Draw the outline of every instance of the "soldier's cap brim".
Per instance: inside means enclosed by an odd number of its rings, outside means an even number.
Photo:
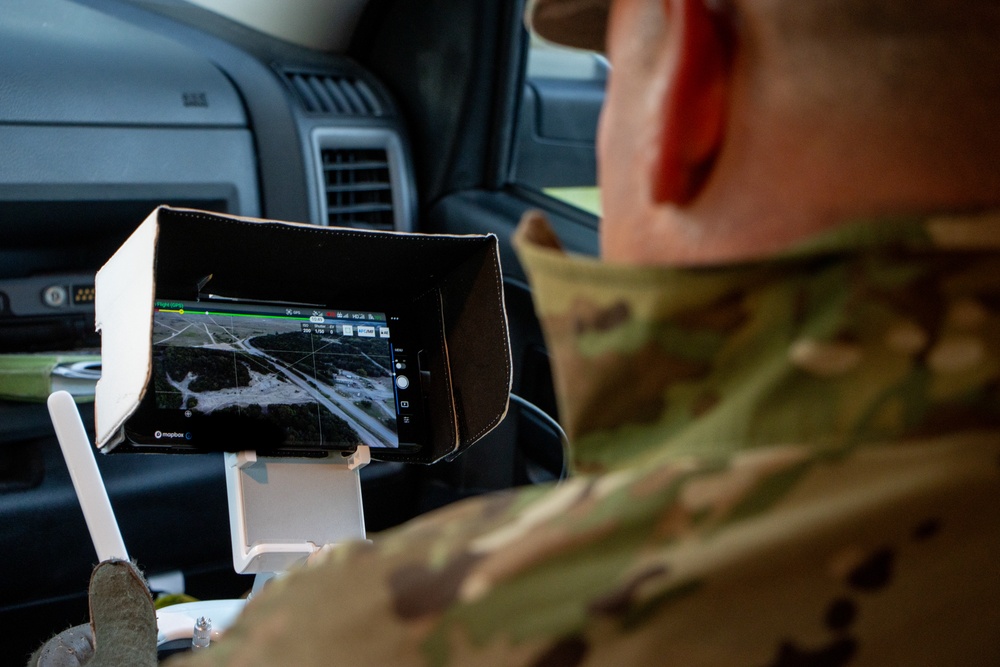
[[[529,0],[526,12],[527,23],[534,32],[547,41],[571,47],[601,52],[605,50],[606,29],[610,0]]]

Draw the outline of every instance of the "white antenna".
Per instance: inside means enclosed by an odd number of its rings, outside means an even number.
[[[129,560],[125,546],[101,476],[96,464],[92,446],[72,396],[67,391],[58,391],[50,395],[47,402],[51,419],[93,542],[100,561],[114,559]]]

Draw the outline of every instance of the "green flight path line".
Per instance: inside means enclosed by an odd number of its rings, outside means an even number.
[[[190,310],[175,310],[158,308],[157,312],[171,313],[183,315],[186,314],[213,315],[231,317],[249,317],[257,319],[277,319],[290,320],[309,321],[309,317],[301,317],[277,315],[227,313],[211,311]]]

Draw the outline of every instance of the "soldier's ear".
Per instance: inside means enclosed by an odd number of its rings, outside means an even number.
[[[664,60],[668,81],[660,107],[660,125],[652,176],[652,198],[657,203],[687,204],[697,197],[711,172],[724,138],[729,94],[731,61],[734,48],[734,37],[728,16],[706,6],[707,0],[660,0],[663,4],[668,27],[669,55]]]

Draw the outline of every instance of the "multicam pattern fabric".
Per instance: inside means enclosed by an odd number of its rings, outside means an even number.
[[[373,544],[349,545],[275,583],[250,603],[238,624],[211,650],[181,658],[172,665],[264,664],[421,665],[896,665],[1000,665],[1000,217],[888,221],[850,226],[773,259],[737,266],[690,269],[620,267],[563,255],[543,221],[530,215],[519,232],[519,252],[534,284],[537,308],[553,357],[561,415],[574,446],[573,477],[560,485],[528,488],[466,501],[376,537]]]

